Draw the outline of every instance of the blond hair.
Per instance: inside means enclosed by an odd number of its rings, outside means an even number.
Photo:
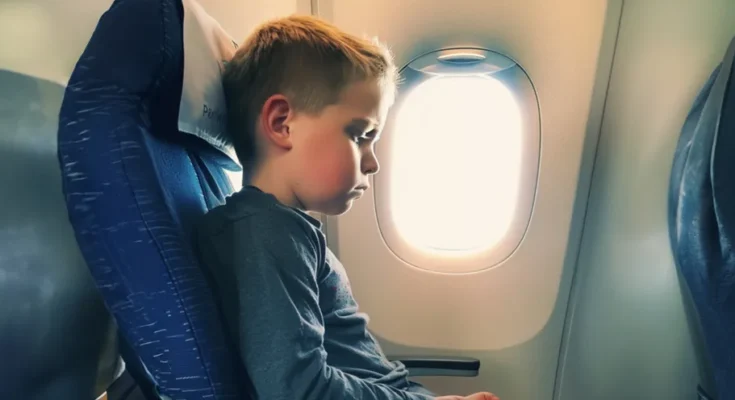
[[[349,85],[358,81],[375,79],[384,87],[384,95],[395,96],[397,73],[390,51],[376,40],[368,40],[351,35],[324,21],[312,16],[291,16],[266,22],[255,29],[245,40],[225,68],[223,76],[224,93],[227,101],[228,127],[231,141],[242,163],[253,162],[255,157],[255,132],[256,120],[266,100],[275,93],[286,95],[295,109],[300,112],[317,113],[327,106],[338,102],[342,90]]]

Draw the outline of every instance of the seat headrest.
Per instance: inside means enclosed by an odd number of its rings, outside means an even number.
[[[184,62],[183,83],[178,122],[178,130],[201,138],[236,162],[238,162],[233,147],[227,142],[225,97],[221,79],[224,66],[232,57],[237,49],[237,45],[216,20],[209,15],[195,0],[183,0],[184,14],[183,30]]]

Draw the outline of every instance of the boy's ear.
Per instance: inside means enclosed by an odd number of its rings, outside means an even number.
[[[275,94],[267,99],[263,106],[261,116],[261,121],[263,128],[263,133],[266,140],[285,150],[289,150],[292,146],[292,142],[289,128],[287,122],[293,110],[289,102],[288,98],[280,94]]]

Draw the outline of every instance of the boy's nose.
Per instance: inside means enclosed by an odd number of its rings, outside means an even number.
[[[362,166],[362,171],[365,175],[369,175],[376,174],[380,168],[379,163],[376,156],[372,152],[363,157]]]

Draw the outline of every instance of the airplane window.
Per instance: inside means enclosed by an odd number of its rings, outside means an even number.
[[[479,48],[447,48],[424,54],[405,65],[400,72],[402,82],[395,105],[386,122],[383,137],[376,145],[376,152],[381,164],[381,172],[374,176],[375,213],[380,234],[389,250],[409,266],[429,271],[445,273],[467,273],[491,268],[511,256],[521,242],[530,223],[535,196],[541,141],[539,102],[532,81],[520,64],[501,53]]]
[[[390,205],[394,213],[394,223],[399,234],[409,243],[416,247],[441,251],[482,251],[494,246],[506,235],[515,215],[520,177],[522,122],[519,107],[511,91],[501,82],[491,77],[472,76],[468,77],[436,77],[421,83],[408,94],[401,108],[397,111],[393,154]]]

